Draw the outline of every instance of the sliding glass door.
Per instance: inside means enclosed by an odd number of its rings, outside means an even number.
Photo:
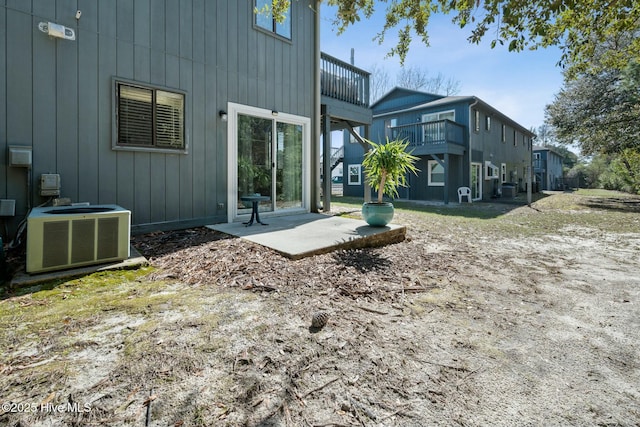
[[[238,115],[237,126],[237,199],[238,213],[251,213],[251,202],[242,202],[241,197],[255,195],[267,196],[271,199],[259,203],[259,211],[273,211],[272,197],[274,193],[273,188],[272,156],[273,124],[272,120],[244,115]]]
[[[290,211],[308,209],[308,197],[310,177],[304,175],[310,169],[307,161],[309,138],[309,119],[283,114],[273,114],[272,112],[243,106],[237,106],[237,111],[229,115],[231,119],[230,147],[233,151],[230,155],[230,181],[233,198],[230,197],[230,221],[251,213],[251,203],[241,200],[246,196],[257,195],[266,196],[265,200],[260,202],[258,206],[260,212]]]
[[[302,191],[303,189],[303,170],[302,166],[303,154],[303,127],[299,125],[277,122],[277,141],[275,155],[275,210],[299,208],[303,207]]]

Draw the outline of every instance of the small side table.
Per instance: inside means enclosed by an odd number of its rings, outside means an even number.
[[[254,222],[255,217],[255,222],[259,223],[263,225],[269,225],[260,221],[259,215],[258,206],[260,202],[265,201],[269,201],[271,197],[267,196],[255,195],[248,196],[241,196],[241,201],[246,202],[252,202],[252,211],[250,221],[243,223],[247,226],[251,226]]]

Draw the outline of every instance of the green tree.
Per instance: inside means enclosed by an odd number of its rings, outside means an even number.
[[[607,169],[600,178],[603,188],[618,190],[633,193],[640,194],[640,154],[638,151],[627,149],[615,156],[610,163]]]
[[[621,34],[631,34],[631,43],[624,43],[624,49],[608,51],[602,59],[603,67],[622,69],[629,60],[640,58],[640,39],[638,29],[640,18],[640,3],[636,0],[528,0],[350,0],[324,0],[325,4],[338,7],[333,23],[339,33],[364,18],[370,18],[376,8],[386,4],[386,21],[374,40],[382,43],[389,32],[397,30],[398,42],[390,51],[388,55],[397,55],[403,64],[414,35],[419,37],[425,45],[429,44],[428,26],[430,17],[435,14],[446,14],[452,16],[452,23],[462,28],[470,28],[469,41],[476,44],[485,39],[490,39],[491,46],[506,45],[511,52],[550,46],[559,46],[563,52],[560,62],[570,67],[570,74],[591,69],[593,65],[591,60],[602,43],[618,43]],[[272,0],[273,13],[276,19],[282,20],[291,0]]]
[[[558,141],[567,144],[576,143],[584,155],[599,153],[619,153],[627,149],[640,150],[640,97],[638,97],[638,87],[640,79],[636,80],[637,63],[630,63],[625,70],[610,69],[596,73],[582,73],[573,80],[565,79],[564,86],[546,110],[547,122],[555,129]]]

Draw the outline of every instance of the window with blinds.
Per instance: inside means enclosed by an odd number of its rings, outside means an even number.
[[[184,127],[185,121],[184,94],[129,84],[116,81],[117,125],[117,145],[123,147],[143,147],[181,150],[185,148]]]

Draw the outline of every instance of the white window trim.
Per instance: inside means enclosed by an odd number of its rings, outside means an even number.
[[[473,182],[470,182],[471,187],[472,191],[472,199],[475,201],[482,200],[483,188],[482,169],[482,163],[472,162],[471,165],[471,169],[477,168],[478,172],[477,181],[478,189],[478,193],[474,198],[474,194],[475,187]],[[474,172],[470,171],[470,176],[471,178]]]
[[[391,138],[391,128],[397,126],[397,119],[398,118],[395,117],[387,119],[384,121],[385,131],[385,137],[387,138]]]
[[[455,110],[451,109],[453,110],[448,110],[430,113],[424,113],[421,118],[423,123],[427,122],[426,117],[431,116],[436,116],[436,120],[429,120],[431,121],[435,121],[442,120],[444,119],[440,116],[446,115],[450,115],[448,114],[453,113],[453,119],[448,119],[454,121],[455,121]]]
[[[359,142],[353,134],[347,130],[344,131],[347,132],[349,136],[349,143],[355,144]],[[361,127],[355,127],[354,130],[355,134],[356,132],[362,139],[362,135],[361,131],[362,131]]]
[[[311,163],[311,119],[307,117],[294,115],[280,112],[274,118],[272,110],[263,109],[246,105],[233,103],[228,103],[227,109],[228,113],[227,130],[227,175],[228,179],[227,186],[227,220],[229,223],[241,219],[237,214],[237,141],[237,130],[238,114],[245,114],[291,124],[299,125],[303,127],[302,163],[302,171],[303,175],[302,180],[302,210],[309,212],[311,203],[310,200],[311,178],[309,171]],[[271,212],[265,212],[264,215],[269,216]]]
[[[349,164],[347,167],[347,184],[350,185],[361,185],[362,183],[362,165],[360,164]],[[357,177],[357,182],[352,182],[351,179],[352,174],[351,173],[351,168],[353,167],[357,168],[358,172]]]
[[[489,161],[485,161],[485,178],[483,179],[488,180],[499,179],[499,171],[498,167],[493,164]]]
[[[501,163],[501,183],[506,183],[507,169],[506,163]]]
[[[430,186],[443,187],[445,183],[443,182],[432,182],[432,167],[431,169],[432,164],[435,164],[440,165],[440,163],[435,160],[428,160],[427,163],[427,168],[428,186]]]

